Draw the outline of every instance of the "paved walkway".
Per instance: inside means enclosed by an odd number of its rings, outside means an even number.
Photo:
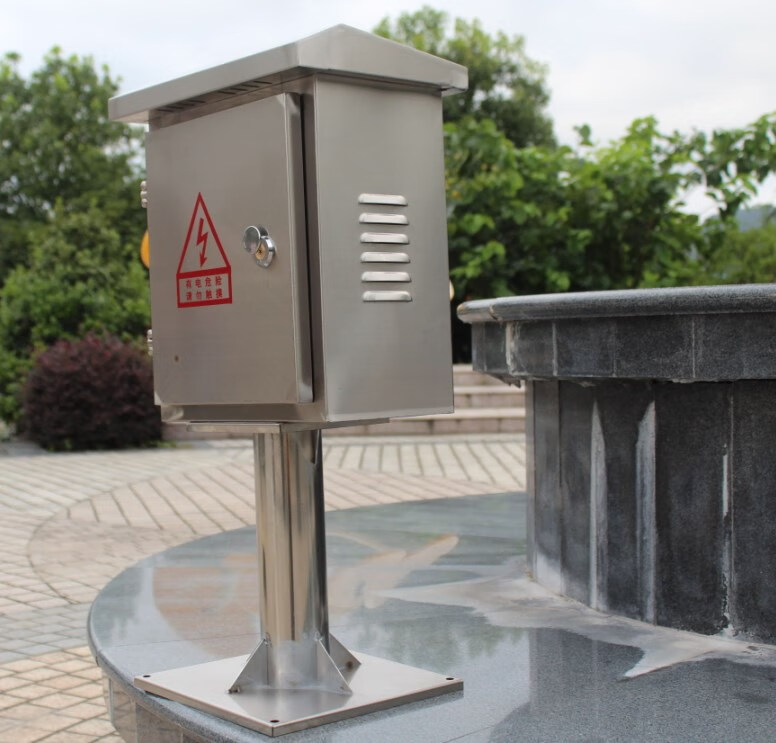
[[[0,741],[61,743],[121,740],[108,720],[102,696],[101,674],[86,646],[85,628],[89,605],[102,586],[116,574],[143,557],[194,538],[254,523],[252,450],[248,441],[229,440],[153,450],[80,454],[43,454],[33,447],[0,445]],[[489,493],[524,489],[525,447],[521,434],[427,437],[336,437],[324,441],[326,510],[411,500]]]

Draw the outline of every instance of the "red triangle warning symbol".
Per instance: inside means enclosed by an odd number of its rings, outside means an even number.
[[[177,294],[177,303],[179,308],[232,303],[231,267],[201,193],[197,197],[183,246],[176,274]]]

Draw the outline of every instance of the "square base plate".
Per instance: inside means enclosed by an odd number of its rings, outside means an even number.
[[[353,653],[361,664],[357,669],[343,671],[343,675],[353,692],[349,696],[311,689],[288,690],[262,689],[232,694],[227,691],[248,661],[249,656],[245,655],[136,677],[134,681],[138,688],[206,712],[270,736],[276,736],[464,689],[462,680],[359,653]]]

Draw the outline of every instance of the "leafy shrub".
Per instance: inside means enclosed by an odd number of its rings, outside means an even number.
[[[24,380],[34,354],[61,339],[79,339],[89,333],[117,335],[124,340],[143,337],[150,322],[147,277],[133,246],[123,245],[119,235],[105,216],[95,208],[69,215],[57,207],[49,224],[36,230],[28,251],[29,266],[18,265],[8,276],[0,292],[0,418],[17,423],[20,400],[18,393],[24,386]]]
[[[78,341],[61,340],[37,356],[27,379],[23,398],[25,427],[29,438],[47,448],[58,450],[107,449],[146,445],[161,438],[160,416],[154,401],[151,362],[141,349],[111,336],[103,337],[89,335]]]

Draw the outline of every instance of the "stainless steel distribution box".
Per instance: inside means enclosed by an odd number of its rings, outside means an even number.
[[[458,65],[345,26],[338,26],[308,39],[112,100],[111,118],[148,124],[147,165],[155,386],[165,419],[189,422],[295,422],[316,426],[453,410],[441,96],[467,88],[467,71]]]

